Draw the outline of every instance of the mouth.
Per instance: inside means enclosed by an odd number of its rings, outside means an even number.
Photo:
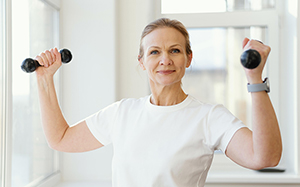
[[[161,71],[157,71],[157,73],[165,75],[171,74],[172,73],[176,71],[174,70],[159,70]]]

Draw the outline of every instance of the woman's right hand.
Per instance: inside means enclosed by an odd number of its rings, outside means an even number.
[[[38,61],[41,66],[36,69],[36,73],[38,77],[45,76],[53,76],[62,64],[61,58],[61,54],[59,52],[57,48],[52,48],[54,49],[46,50],[46,51],[41,53],[40,55],[36,56],[36,60]]]

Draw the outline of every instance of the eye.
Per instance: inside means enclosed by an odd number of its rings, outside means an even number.
[[[155,55],[159,53],[158,52],[157,50],[154,50],[150,52],[151,55]]]
[[[171,53],[180,53],[180,50],[178,49],[173,49],[172,48]]]

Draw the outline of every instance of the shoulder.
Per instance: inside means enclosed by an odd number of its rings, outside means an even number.
[[[190,101],[189,108],[198,108],[200,110],[209,112],[214,109],[219,107],[221,108],[225,106],[218,104],[214,104],[206,102],[204,102],[190,95],[189,94],[189,98],[191,102]]]
[[[226,119],[230,119],[234,118],[234,115],[222,104],[217,104],[209,103],[201,101],[196,98],[192,96],[190,96],[190,99],[191,101],[188,107],[189,109],[194,111],[204,116],[209,120],[207,121]]]

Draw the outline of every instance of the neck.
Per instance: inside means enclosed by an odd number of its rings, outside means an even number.
[[[180,83],[176,85],[166,86],[157,86],[151,85],[151,89],[152,95],[151,100],[150,100],[152,104],[162,106],[166,106],[175,105],[180,103],[185,100],[187,96],[184,92],[181,87],[181,85]]]

